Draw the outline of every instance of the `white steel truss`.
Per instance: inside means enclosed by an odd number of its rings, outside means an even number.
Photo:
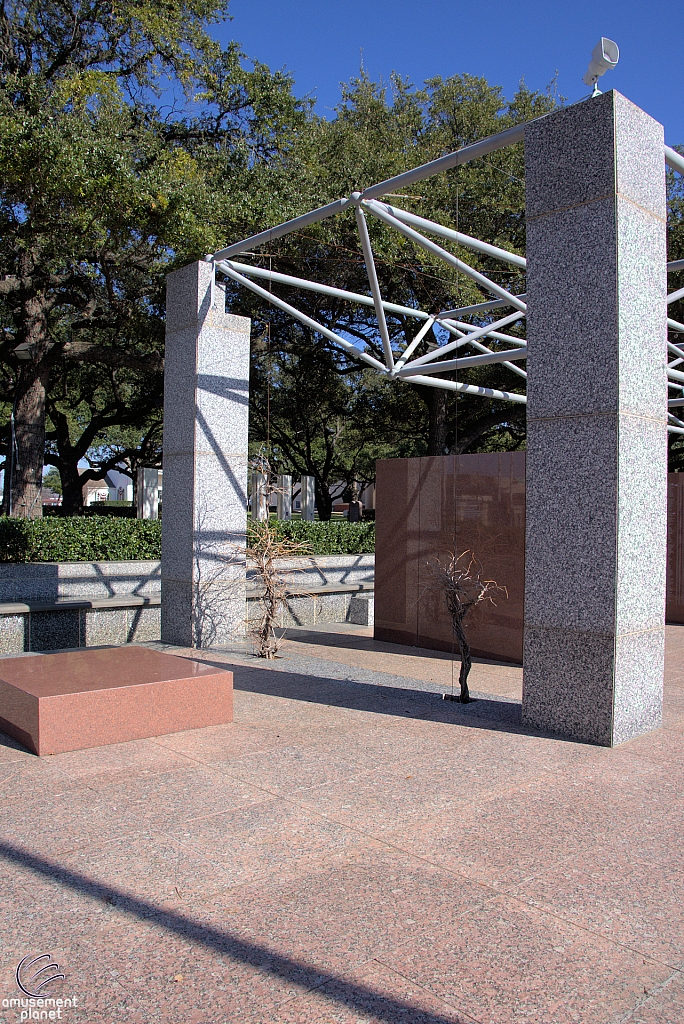
[[[527,263],[524,257],[379,200],[405,187],[523,140],[524,125],[519,125],[384,181],[226,247],[206,257],[225,276],[328,339],[344,351],[389,378],[514,403],[526,404],[525,394],[474,386],[437,376],[463,368],[500,363],[524,379],[528,375],[517,363],[527,358],[527,343],[523,338],[503,333],[503,329],[524,320],[526,313],[526,294],[514,294],[426,236],[433,235],[476,253],[487,255],[524,271]],[[354,208],[361,249],[367,272],[370,296],[235,261],[234,257]],[[492,298],[481,303],[435,313],[383,300],[367,224],[368,213],[473,282]],[[384,363],[261,285],[258,280],[339,298],[348,302],[374,308],[384,356]],[[387,322],[387,314],[413,318],[423,322],[412,341],[397,356],[393,350]],[[668,341],[668,350],[674,358],[667,364],[668,386],[679,393],[668,401],[668,410],[684,407],[684,372],[675,368],[684,364],[684,347]],[[429,331],[436,323],[454,339],[416,358],[411,357]],[[684,175],[684,157],[668,147],[664,149],[665,164]],[[684,435],[684,422],[669,411],[668,431]],[[667,329],[684,335],[684,324],[668,318]],[[490,322],[481,326],[461,319],[466,316],[490,317]],[[684,259],[666,264],[668,273],[684,270]],[[684,297],[684,287],[667,295],[668,305]],[[466,355],[444,358],[467,346],[474,351]],[[489,348],[486,343],[508,346],[502,350]],[[513,310],[500,317],[497,310]]]

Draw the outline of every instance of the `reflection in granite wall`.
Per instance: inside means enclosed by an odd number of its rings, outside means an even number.
[[[428,560],[435,557],[445,558],[451,552],[473,551],[483,566],[485,575],[508,589],[508,598],[500,594],[496,606],[485,603],[472,611],[467,622],[474,655],[521,663],[522,655],[525,514],[525,453],[513,452],[378,461],[377,465],[376,520],[375,638],[451,652],[453,642],[450,622],[443,596],[430,590]]]
[[[483,564],[487,576],[508,587],[508,598],[497,598],[497,606],[481,605],[467,621],[475,655],[520,663],[522,659],[525,515],[525,452],[385,460],[377,462],[376,525],[375,638],[438,650],[452,651],[451,627],[444,600],[429,590],[427,562],[432,557],[444,557],[451,551],[473,550]],[[684,623],[684,474],[668,475],[667,622]]]
[[[668,475],[667,560],[666,593],[666,621],[673,623],[684,623],[684,474],[674,473]]]

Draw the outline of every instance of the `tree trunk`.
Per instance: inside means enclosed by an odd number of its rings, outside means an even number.
[[[461,666],[459,675],[460,693],[460,703],[466,703],[470,702],[470,698],[467,680],[471,667],[472,661],[470,649],[462,623],[452,620],[453,630],[457,640],[460,652],[461,660]]]
[[[427,386],[417,385],[417,390],[428,411],[429,422],[427,452],[427,456],[442,456],[448,454],[447,440],[448,424],[448,392],[444,390]]]
[[[10,450],[3,497],[3,511],[13,517],[42,518],[42,482],[45,448],[46,392],[49,380],[49,367],[46,357],[49,344],[44,303],[40,296],[32,295],[23,301],[20,343],[27,343],[30,361],[20,363],[19,375],[14,402],[15,446],[14,451]]]
[[[45,398],[49,372],[46,365],[30,363],[21,373],[18,385],[14,414],[15,428],[15,451],[9,453],[8,468],[6,472],[3,504],[6,513],[14,517],[42,518],[42,480],[45,445]]]
[[[315,485],[315,490],[316,506],[318,513],[319,520],[324,521],[330,521],[332,512],[332,499],[328,487],[322,484],[316,478]]]
[[[64,515],[77,516],[81,514],[83,505],[83,494],[77,460],[74,456],[73,462],[61,458],[59,468],[63,491],[63,497],[62,506]]]
[[[57,448],[57,458],[53,461],[59,471],[62,485],[62,506],[63,514],[71,516],[80,515],[83,503],[82,486],[78,465],[79,459],[78,451],[72,446],[67,417],[53,406],[49,406],[48,411],[54,427],[53,439]]]

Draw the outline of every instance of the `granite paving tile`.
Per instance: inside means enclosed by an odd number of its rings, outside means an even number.
[[[599,933],[614,942],[631,947],[680,969],[684,966],[684,851],[679,841],[684,823],[684,815],[680,814],[652,820],[649,828],[640,822],[631,830],[626,824],[606,841],[589,850],[586,857],[567,862],[514,889],[517,896],[568,921]]]
[[[320,786],[343,786],[354,776],[368,771],[364,763],[339,756],[329,750],[312,750],[307,747],[287,745],[274,750],[248,755],[225,766],[225,771],[229,772],[231,778],[239,779],[254,786],[261,786],[273,793],[295,797],[303,791]]]
[[[375,961],[370,961],[360,969],[281,1004],[278,1008],[278,1024],[374,1024],[479,1024],[475,1019],[458,1011],[420,985]],[[273,1018],[259,1010],[245,1019],[245,1024],[273,1024]]]
[[[111,889],[121,894],[121,905],[125,907],[127,898],[149,900],[158,905],[177,904],[187,900],[196,901],[234,884],[234,874],[216,859],[193,851],[168,835],[157,830],[141,830],[132,834],[64,852],[58,856],[61,869],[89,880],[92,885]]]
[[[364,839],[360,833],[279,797],[264,802],[194,821],[189,820],[168,832],[184,847],[208,858],[225,868],[235,882],[243,882],[289,865],[294,865],[304,857],[313,853],[330,852],[356,845]]]
[[[44,995],[75,1001],[75,1005],[67,1006],[61,1010],[61,1020],[75,1024],[90,1024],[94,1022],[126,1019],[114,1016],[116,1003],[126,995],[114,977],[104,977],[98,966],[84,960],[79,951],[75,956],[73,951],[58,942],[49,951],[65,977],[63,981],[56,981],[44,990]],[[26,998],[16,984],[15,972],[18,963],[27,955],[39,955],[23,944],[5,946],[0,954],[0,999]],[[13,1024],[21,1021],[21,1009],[9,1008],[1,1011],[3,1024]],[[95,978],[98,982],[97,987],[92,984]]]
[[[459,931],[443,937],[435,928],[433,936],[425,935],[416,942],[406,942],[391,954],[382,956],[380,961],[484,1024],[617,1024],[643,999],[644,993],[665,980],[671,972],[668,967],[540,911],[502,896],[460,919]]]
[[[672,799],[657,790],[650,773],[637,764],[629,776],[616,771],[614,777],[588,779],[574,774],[550,776],[473,801],[462,807],[446,811],[385,837],[387,841],[439,865],[491,885],[507,887],[544,872],[568,858],[587,860],[596,846],[627,829],[632,834],[649,835],[651,818],[665,819],[672,811]],[[684,802],[679,802],[684,817]]]
[[[279,727],[289,724],[309,723],[312,728],[319,724],[334,724],[337,709],[334,705],[251,692],[234,690],[234,720],[239,723],[245,723],[260,729],[270,729],[275,722]]]
[[[280,954],[340,974],[405,941],[417,939],[426,932],[449,934],[458,929],[460,917],[480,909],[496,895],[490,888],[449,874],[411,854],[371,841],[341,852],[334,863],[322,858],[276,876],[264,878],[217,896],[205,919],[215,926]]]
[[[663,728],[634,739],[623,745],[623,749],[628,750],[633,756],[657,761],[664,761],[671,762],[672,766],[681,764],[684,760],[684,726],[677,725],[671,728]]]
[[[19,800],[25,800],[29,803],[36,798],[40,799],[45,792],[65,792],[71,789],[83,787],[81,779],[73,779],[59,770],[50,759],[30,755],[28,758],[15,761],[0,762],[0,808],[8,803],[15,804]]]
[[[442,727],[424,723],[421,719],[396,720],[390,716],[377,716],[367,712],[344,709],[339,712],[335,725],[318,725],[313,730],[304,724],[287,727],[288,741],[311,751],[328,752],[332,755],[350,759],[354,762],[369,767],[385,766],[412,759],[429,759],[436,749],[463,750],[465,745],[475,737],[473,731],[455,726]]]
[[[193,820],[271,799],[272,792],[267,791],[268,779],[264,776],[262,788],[252,785],[214,769],[193,764],[189,767],[169,772],[130,776],[120,772],[113,776],[96,776],[90,784],[118,813],[121,819],[130,823],[153,825],[167,829],[178,827],[187,819]]]
[[[52,755],[50,759],[61,772],[74,778],[87,779],[91,777],[124,771],[128,773],[143,772],[164,772],[188,766],[188,758],[159,744],[153,739],[146,739]]]
[[[121,821],[121,816],[106,798],[87,786],[47,788],[30,796],[22,794],[21,798],[4,803],[0,817],[0,844],[24,847],[39,855],[66,850],[106,837],[113,837],[122,832],[132,831],[132,825]]]
[[[95,935],[71,933],[51,951],[66,973],[65,988],[77,994],[81,1011],[68,1019],[85,1022],[100,1021],[112,1022],[165,1021],[181,1024],[191,1021],[204,1022],[242,1021],[247,1011],[259,1007],[277,1021],[277,1006],[324,980],[310,965],[284,961],[268,951],[206,928],[194,918],[159,914],[144,921],[113,921],[108,928]],[[12,963],[18,951],[12,950]]]
[[[3,733],[0,733],[0,764],[7,762],[24,761],[36,756],[30,753],[27,749],[12,738]]]
[[[232,723],[167,735],[156,739],[156,743],[183,756],[206,764],[227,762],[253,752],[273,749],[282,743],[276,728],[260,729],[241,723]]]
[[[392,832],[411,822],[462,806],[497,790],[515,787],[538,776],[534,768],[502,758],[484,769],[477,765],[449,761],[437,767],[403,762],[355,776],[342,788],[335,786],[321,786],[300,795],[301,803],[320,814],[377,836]]]
[[[655,987],[644,999],[642,1003],[636,1008],[624,1020],[624,1024],[680,1024],[684,1017],[684,976],[679,972],[675,972],[660,986]]]

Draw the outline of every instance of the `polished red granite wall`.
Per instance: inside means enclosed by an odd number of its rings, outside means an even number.
[[[378,461],[377,465],[376,520],[375,636],[379,639],[443,650],[452,650],[451,627],[443,595],[430,588],[428,560],[471,549],[483,566],[486,578],[492,578],[508,589],[508,599],[503,594],[496,598],[497,605],[483,604],[469,614],[468,625],[474,655],[518,662],[522,661],[525,504],[525,453],[486,454]]]
[[[668,474],[668,518],[666,620],[675,623],[684,623],[684,474]]]
[[[443,596],[430,589],[428,560],[471,549],[484,566],[485,574],[507,588],[509,597],[498,596],[496,608],[486,603],[473,610],[467,620],[473,651],[478,656],[521,663],[522,655],[524,575],[525,487],[525,452],[387,460],[377,461],[376,499],[375,638],[438,650],[452,651],[451,627]],[[684,474],[668,475],[668,552],[666,621],[684,624]]]

